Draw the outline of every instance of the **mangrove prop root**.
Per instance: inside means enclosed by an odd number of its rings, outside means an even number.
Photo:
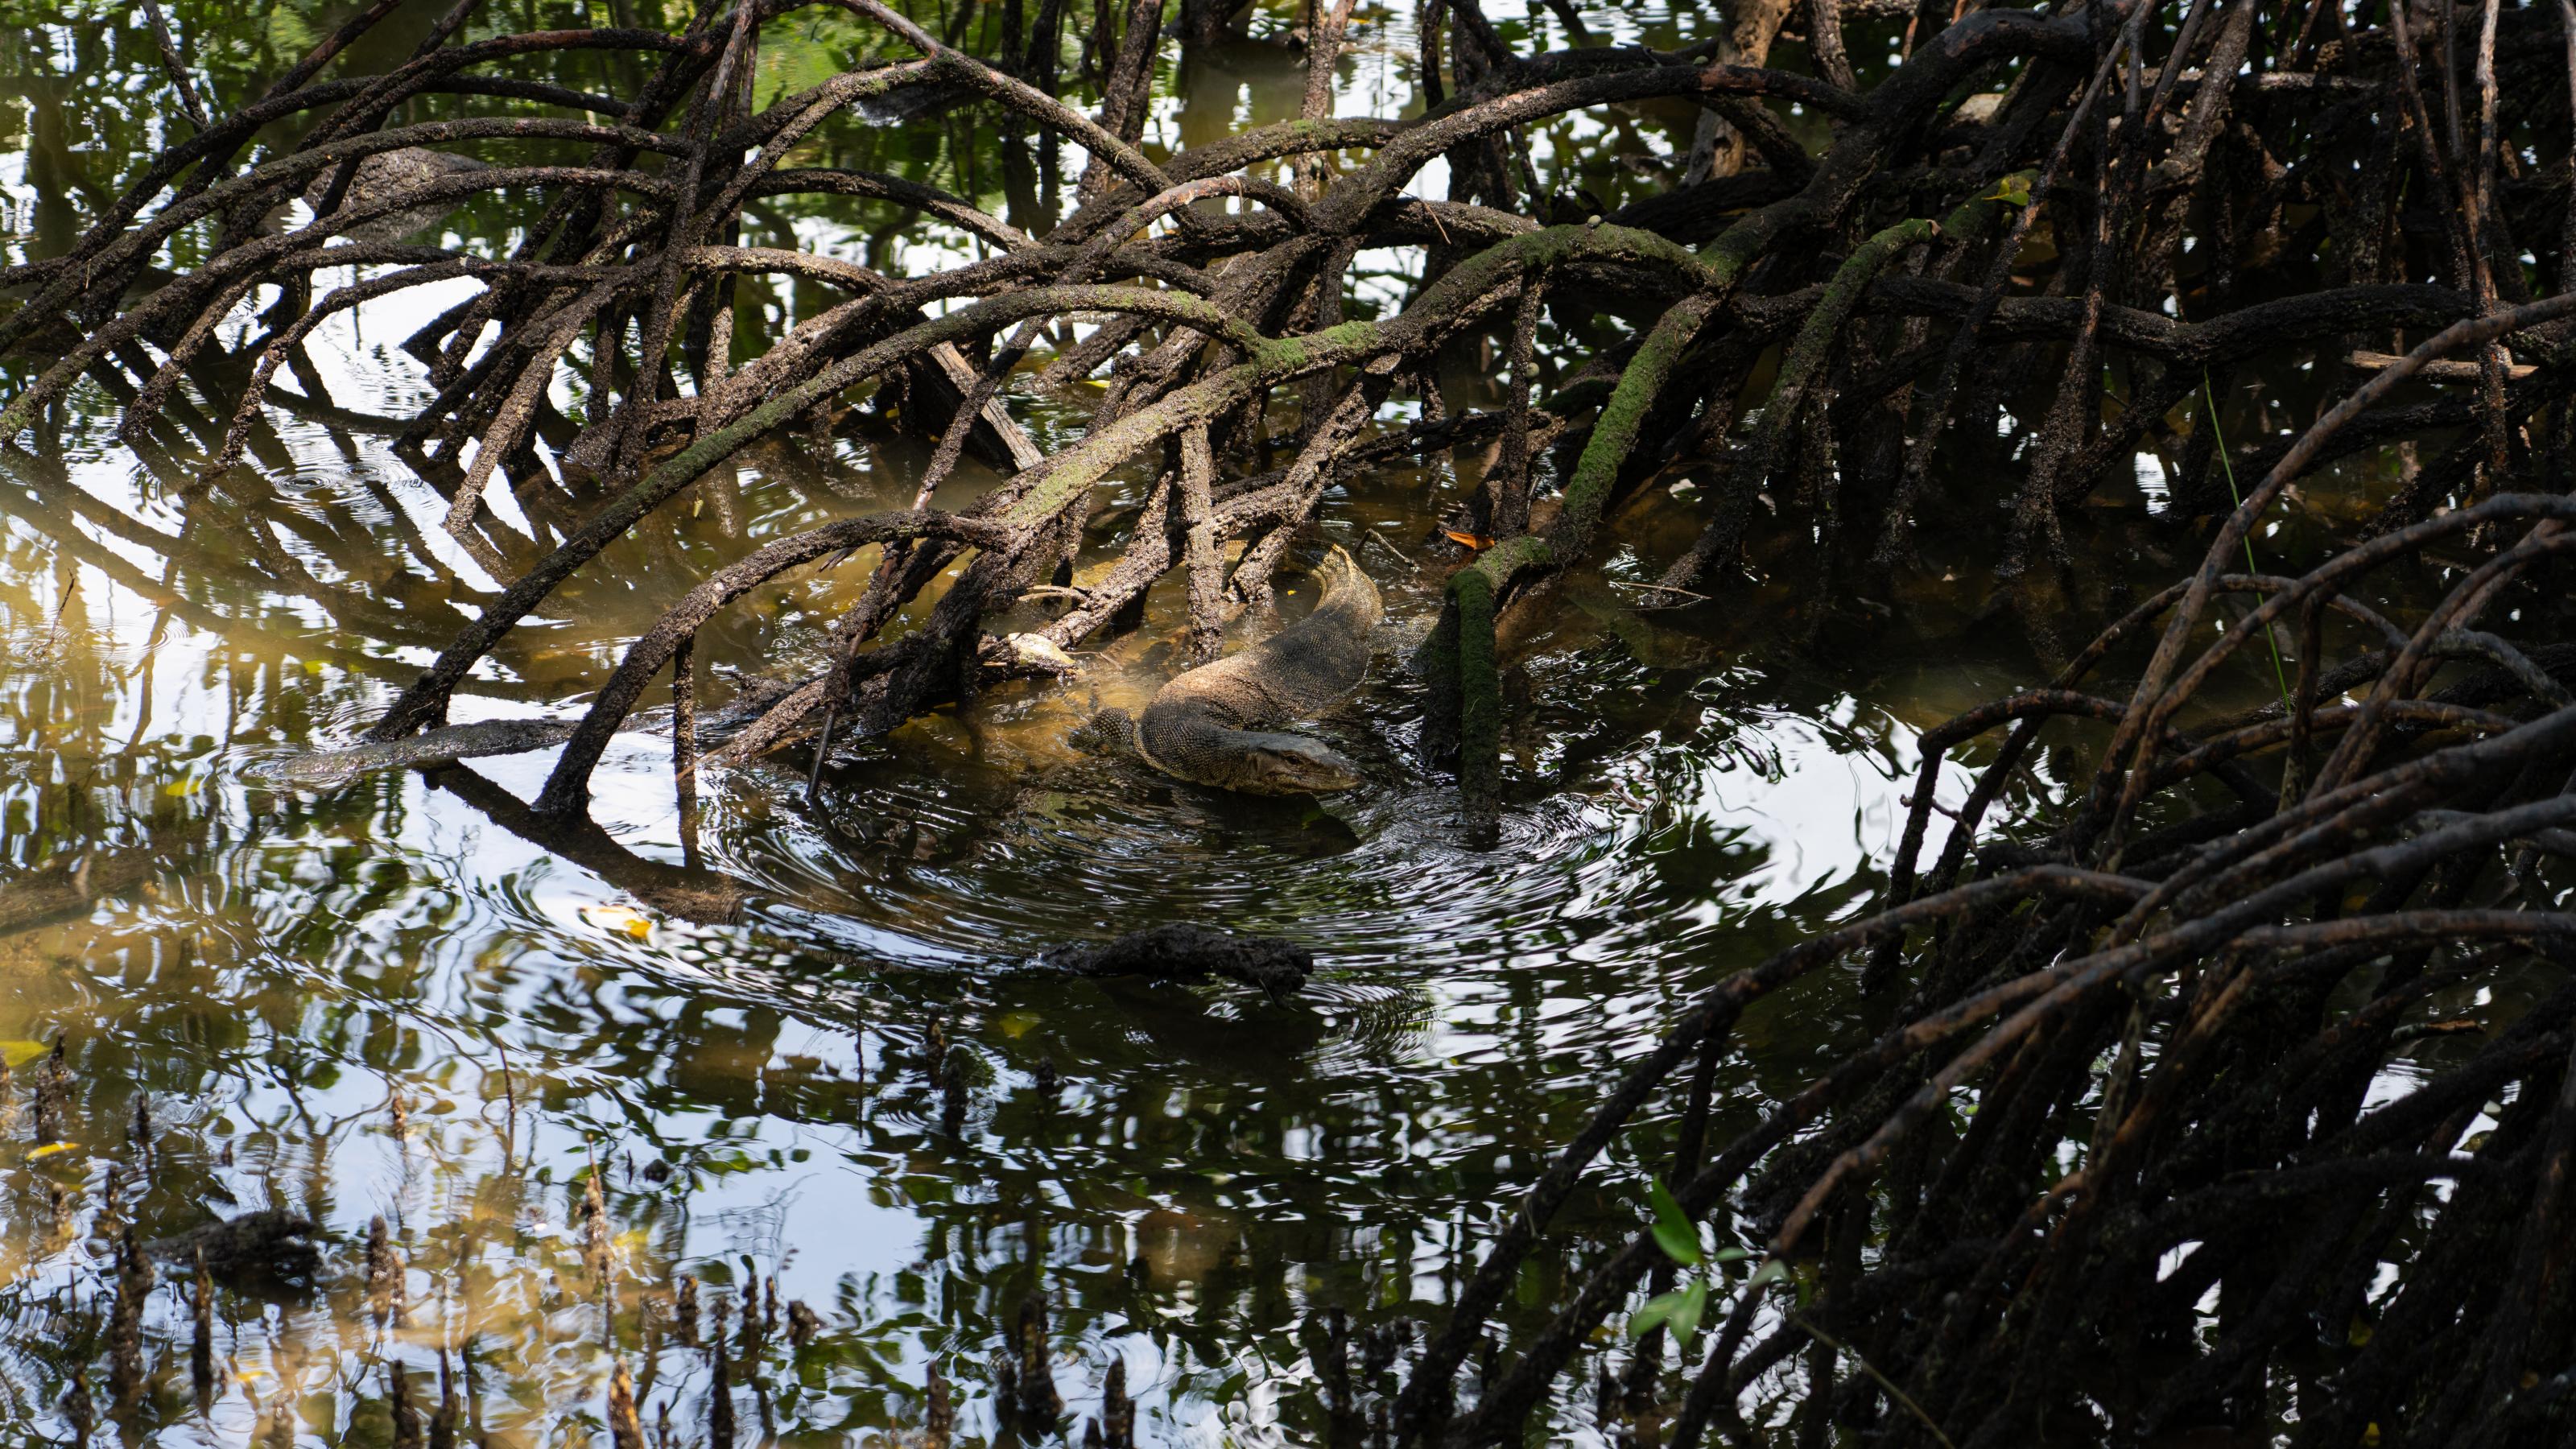
[[[1863,89],[1840,40],[1864,9],[1818,6],[1805,18],[1819,75],[1762,65],[1790,7],[1758,7],[1719,43],[1670,54],[1620,47],[1517,56],[1470,6],[1455,11],[1454,92],[1415,122],[1331,118],[1319,98],[1343,18],[1333,7],[1313,40],[1304,118],[1150,160],[1136,148],[1160,7],[1088,41],[1107,86],[1096,117],[1019,77],[1057,73],[1037,45],[979,59],[874,0],[832,0],[885,32],[892,57],[750,109],[744,82],[765,30],[807,6],[764,0],[705,15],[685,34],[601,28],[455,39],[453,14],[402,64],[380,75],[332,77],[328,43],[248,106],[205,123],[145,170],[66,253],[5,269],[31,295],[0,327],[0,346],[77,325],[81,339],[0,411],[0,426],[24,427],[80,378],[145,368],[129,432],[171,406],[177,377],[223,349],[214,320],[284,286],[208,475],[236,466],[278,379],[320,321],[408,287],[468,277],[487,289],[406,342],[443,385],[407,426],[470,549],[499,524],[478,502],[495,468],[526,461],[560,369],[584,370],[594,385],[563,463],[606,472],[607,494],[446,648],[372,732],[387,739],[440,723],[450,691],[557,587],[683,488],[761,437],[865,387],[906,387],[909,417],[943,437],[935,479],[971,432],[994,439],[1017,473],[967,514],[1002,521],[1022,548],[1061,525],[1081,493],[1139,454],[1204,434],[1208,467],[1187,469],[1177,538],[1128,541],[1129,584],[1187,567],[1202,616],[1218,529],[1266,528],[1227,605],[1239,609],[1306,514],[1232,519],[1196,500],[1266,449],[1257,421],[1282,387],[1317,409],[1364,360],[1417,380],[1460,334],[1504,328],[1514,387],[1492,502],[1506,541],[1525,536],[1534,421],[1598,414],[1557,520],[1530,544],[1478,561],[1499,613],[1588,557],[1601,518],[1654,459],[1640,429],[1699,350],[1748,329],[1798,336],[1750,439],[1721,449],[1715,518],[1663,577],[1681,603],[1740,550],[1748,513],[1796,437],[1847,453],[1827,367],[1880,354],[1891,331],[1947,326],[1944,377],[1922,394],[1889,527],[1911,526],[1967,351],[2062,340],[2169,373],[2249,354],[2303,321],[2320,340],[2509,312],[2487,298],[2516,241],[2486,179],[2441,171],[2439,192],[2480,206],[2463,236],[2480,264],[2434,268],[2429,288],[2383,246],[2302,317],[2156,312],[2144,287],[2104,285],[2125,266],[2170,281],[2168,216],[2183,215],[2231,114],[2284,153],[2254,95],[2312,74],[2360,74],[2346,85],[2416,87],[2405,37],[2339,36],[2230,87],[2207,83],[2246,55],[2244,27],[2134,1],[2078,16],[1995,11],[1909,25],[1904,61]],[[1711,233],[1695,207],[1622,209],[1702,248],[1588,218],[1582,236],[1470,204],[1475,189],[1543,187],[1515,130],[1561,114],[1671,97],[1729,116],[1728,186],[1771,174],[1770,200]],[[1050,229],[1012,225],[922,183],[784,160],[832,116],[926,91],[959,96],[1090,151],[1073,212]],[[989,255],[939,274],[891,279],[834,259],[737,246],[744,206],[800,191],[875,197],[976,237]],[[1049,459],[1020,438],[997,391],[1045,323],[1101,311],[1125,314],[1057,366],[1114,372],[1089,437]],[[1665,318],[1610,396],[1529,399],[1541,295],[1556,314],[1651,296]],[[2041,213],[2068,206],[2115,102],[2141,125],[2114,144],[2112,233],[2086,250],[2081,297],[2012,297],[2011,261]],[[764,269],[848,290],[852,296],[739,368],[707,351],[735,275]],[[533,187],[550,203],[511,257],[384,238],[402,219]],[[945,632],[956,668],[898,667],[892,696],[821,703],[876,730],[940,702],[980,671],[1017,668],[967,622]],[[1366,248],[1437,243],[1443,273],[1390,316],[1340,323],[1348,269]],[[577,51],[625,51],[648,61],[650,80],[624,105],[516,78],[512,66]],[[136,266],[188,228],[214,229],[216,246],[177,280],[127,301]],[[1441,156],[1488,157],[1519,179],[1479,174],[1446,204],[1404,196],[1420,167]],[[1479,672],[1469,707],[1442,681],[1435,711],[1478,722],[1466,793],[1488,797],[1491,683]],[[937,570],[887,573],[839,642],[857,652]],[[509,98],[530,114],[407,124],[413,98],[458,90]],[[1963,84],[2025,71],[1991,120],[1948,111]],[[1834,141],[1811,156],[1773,112],[1792,103],[1839,122]],[[2528,124],[2565,143],[2511,90],[2480,110],[2481,135]],[[368,166],[425,149],[490,153],[481,168],[388,167],[372,186]],[[2538,30],[2509,18],[2488,65],[2539,65]],[[315,266],[393,264],[315,301],[300,279]],[[244,169],[232,158],[262,126],[306,126],[302,139]],[[1871,180],[1925,165],[1941,207]],[[1349,426],[1312,468],[1329,479],[1369,430]],[[241,222],[302,196],[314,215],[264,229]],[[1016,327],[991,367],[960,367],[955,348],[985,344]],[[2328,167],[2359,132],[2327,127],[2310,170]],[[579,165],[513,164],[527,147],[575,148]],[[1938,271],[1978,286],[1903,274],[1928,242]],[[2022,497],[2072,507],[2084,491],[2063,481]],[[577,809],[580,781],[558,779],[543,808]],[[1734,295],[1758,272],[1761,316]],[[2080,415],[2067,379],[2051,418]],[[921,308],[966,300],[933,323]]]

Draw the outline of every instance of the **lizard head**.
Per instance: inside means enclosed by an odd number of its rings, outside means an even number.
[[[1246,746],[1231,764],[1229,788],[1247,793],[1271,795],[1320,794],[1352,788],[1362,782],[1357,765],[1323,743],[1301,735],[1279,732],[1247,732],[1237,738]]]

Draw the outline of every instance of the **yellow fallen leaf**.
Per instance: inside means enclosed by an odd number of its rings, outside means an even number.
[[[80,1150],[78,1144],[65,1141],[48,1143],[33,1150],[29,1155],[28,1160],[33,1161],[60,1153]]]
[[[1492,546],[1494,540],[1490,537],[1456,530],[1444,530],[1446,537],[1472,550],[1482,550]]]
[[[1014,1039],[1024,1036],[1042,1020],[1037,1013],[1022,1011],[1006,1012],[998,1018],[996,1024],[1003,1034]]]
[[[602,929],[621,934],[640,941],[649,939],[654,927],[653,918],[631,908],[617,905],[584,906],[580,915],[587,922]]]
[[[0,1060],[5,1060],[8,1066],[15,1068],[44,1054],[51,1049],[45,1043],[26,1040],[0,1040]]]

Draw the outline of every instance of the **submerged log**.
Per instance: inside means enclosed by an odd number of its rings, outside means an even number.
[[[1303,946],[1281,938],[1244,935],[1196,924],[1177,922],[1141,929],[1102,944],[1057,946],[1034,959],[1033,965],[1073,975],[1104,977],[1131,977],[1154,981],[1195,982],[1216,978],[1254,986],[1276,999],[1297,993],[1315,970],[1314,956]]]

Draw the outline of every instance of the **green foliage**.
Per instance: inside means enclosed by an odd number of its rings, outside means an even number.
[[[1683,1268],[1711,1269],[1752,1258],[1750,1250],[1731,1246],[1708,1253],[1702,1248],[1696,1226],[1662,1180],[1649,1180],[1647,1196],[1654,1220],[1650,1230],[1655,1243],[1670,1260]],[[1714,1292],[1714,1276],[1697,1276],[1679,1288],[1651,1297],[1628,1321],[1626,1332],[1631,1339],[1639,1339],[1659,1328],[1667,1328],[1685,1345],[1695,1335]],[[1775,1259],[1756,1272],[1746,1286],[1755,1289],[1789,1278],[1785,1264]]]
[[[1667,1187],[1658,1179],[1649,1184],[1649,1201],[1655,1216],[1653,1233],[1658,1246],[1676,1263],[1685,1267],[1697,1267],[1704,1261],[1696,1229]]]
[[[264,34],[265,41],[272,54],[287,56],[299,56],[311,50],[320,37],[306,21],[292,9],[281,5],[268,11]]]
[[[782,97],[807,90],[859,65],[868,48],[868,36],[856,15],[834,10],[810,11],[791,27],[774,27],[764,33],[754,84],[754,108],[766,108]]]
[[[1695,1334],[1704,1315],[1710,1296],[1707,1280],[1693,1280],[1686,1287],[1651,1298],[1629,1322],[1627,1333],[1632,1339],[1641,1338],[1658,1327],[1669,1328],[1677,1340],[1686,1345]]]

